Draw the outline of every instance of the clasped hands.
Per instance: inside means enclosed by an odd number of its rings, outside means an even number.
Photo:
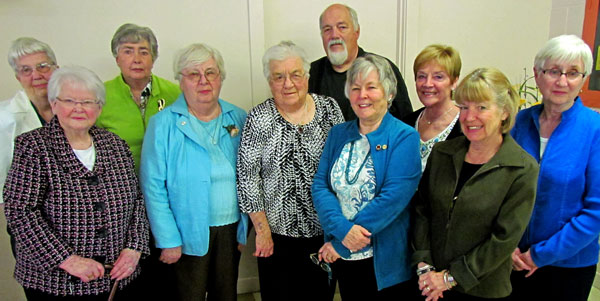
[[[444,271],[437,272],[435,271],[430,271],[426,273],[421,275],[420,274],[418,282],[419,284],[419,289],[422,291],[421,295],[426,296],[426,301],[430,301],[431,300],[435,301],[443,297],[443,292],[447,290],[447,288],[443,277]],[[426,263],[424,262],[419,262],[418,267],[426,266]]]
[[[525,277],[529,277],[538,269],[537,265],[533,261],[531,255],[530,250],[525,251],[527,252],[522,253],[518,247],[513,252],[511,256],[513,262],[512,266],[514,270],[518,271],[527,270],[529,271]]]
[[[82,257],[77,255],[71,255],[58,266],[71,275],[79,278],[83,282],[87,283],[88,282],[104,276],[105,270],[104,265],[94,259]],[[130,276],[134,272],[142,253],[128,248],[122,250],[119,256],[115,262],[110,273],[111,279],[120,280]]]

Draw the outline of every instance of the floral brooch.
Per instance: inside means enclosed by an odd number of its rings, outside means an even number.
[[[237,136],[239,133],[239,129],[235,126],[237,125],[232,124],[231,125],[223,126],[228,132],[232,138]]]

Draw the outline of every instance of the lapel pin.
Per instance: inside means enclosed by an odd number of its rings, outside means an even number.
[[[382,147],[383,150],[386,150],[387,149],[387,145],[385,143]]]
[[[377,144],[379,145],[376,145],[376,149],[377,151],[381,150],[382,146],[381,148],[381,145]]]
[[[165,107],[165,100],[161,98],[162,99],[158,99],[158,110],[159,112],[163,110]]]

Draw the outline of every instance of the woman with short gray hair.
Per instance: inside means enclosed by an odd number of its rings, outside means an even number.
[[[333,127],[328,137],[312,187],[313,201],[325,234],[325,242],[319,250],[318,260],[330,265],[334,275],[338,280],[342,300],[398,300],[411,295],[416,288],[411,282],[409,241],[408,236],[410,217],[409,203],[417,187],[421,171],[420,157],[418,152],[419,136],[415,130],[389,114],[388,109],[396,91],[396,79],[387,60],[377,55],[368,54],[356,59],[347,72],[345,91],[358,120],[350,121]]]
[[[311,262],[309,255],[316,252],[323,243],[323,232],[314,208],[310,192],[310,187],[327,134],[333,125],[343,122],[343,117],[335,99],[308,93],[309,64],[303,50],[292,42],[284,41],[268,49],[263,57],[264,72],[273,96],[251,110],[245,125],[237,161],[238,181],[238,194],[241,210],[249,214],[256,230],[256,255],[258,264],[262,300],[324,300],[329,295],[327,273]]]
[[[13,162],[7,178],[4,194],[6,203],[5,210],[8,225],[16,240],[16,257],[15,278],[24,287],[27,300],[107,300],[112,290],[125,299],[134,299],[134,293],[126,289],[141,272],[138,262],[142,254],[148,254],[148,222],[133,163],[127,144],[115,135],[94,125],[104,103],[104,86],[98,77],[91,71],[82,67],[65,67],[55,71],[48,85],[50,104],[55,117],[43,127],[21,135],[16,139]]]
[[[534,77],[542,96],[542,104],[519,112],[515,126],[511,133],[518,143],[539,162],[540,166],[534,210],[526,232],[512,256],[514,272],[512,276],[513,300],[588,300],[596,272],[598,259],[600,224],[600,115],[585,106],[579,93],[595,67],[592,51],[585,41],[574,35],[561,35],[551,39],[539,50],[534,60]]]
[[[224,62],[219,51],[205,44],[192,44],[177,52],[173,65],[173,70],[183,92],[171,106],[156,115],[149,123],[142,150],[141,181],[151,226],[157,247],[161,249],[160,261],[174,266],[177,289],[181,300],[206,300],[226,300],[235,301],[237,297],[238,266],[242,248],[246,243],[248,225],[247,216],[239,213],[236,191],[236,174],[235,165],[241,130],[247,114],[240,108],[220,98],[220,93],[225,75]]]

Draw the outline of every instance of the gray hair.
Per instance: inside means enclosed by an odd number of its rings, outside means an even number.
[[[356,32],[358,31],[360,26],[358,21],[358,17],[356,11],[350,7],[344,4],[339,4],[346,8],[348,12],[350,15],[352,24],[355,31]],[[331,5],[329,7],[322,12],[319,18],[319,29],[321,29],[322,25],[322,20],[325,12]]]
[[[263,66],[263,71],[266,78],[269,79],[270,75],[270,62],[275,60],[280,61],[285,60],[289,58],[297,57],[301,59],[303,67],[303,70],[306,76],[309,76],[310,67],[310,63],[304,50],[291,41],[281,41],[280,43],[271,47],[267,50],[263,56],[262,60]]]
[[[571,62],[582,59],[585,75],[584,79],[591,74],[593,65],[593,56],[590,47],[580,38],[574,35],[561,35],[548,40],[544,46],[539,51],[535,57],[534,64],[535,68],[539,71],[543,69],[545,63],[549,60],[556,60],[560,62]]]
[[[384,91],[384,96],[388,102],[388,107],[390,106],[393,98],[396,94],[397,80],[388,60],[376,54],[366,54],[365,56],[359,57],[354,61],[349,69],[348,68],[345,89],[345,94],[348,99],[350,92],[352,86],[359,76],[364,79],[368,76],[370,72],[375,71],[378,73],[380,82]]]
[[[45,53],[50,60],[52,64],[56,65],[57,63],[55,55],[53,51],[49,45],[34,38],[28,37],[22,37],[13,41],[9,49],[8,54],[8,61],[9,65],[13,68],[14,72],[17,73],[17,60],[26,55],[42,52]]]
[[[111,49],[114,57],[116,58],[118,54],[119,48],[122,44],[127,43],[139,43],[142,41],[147,41],[150,47],[150,51],[154,62],[158,57],[158,45],[157,40],[152,30],[148,27],[142,27],[131,23],[127,23],[120,26],[115,33],[111,41]]]
[[[173,66],[174,76],[176,80],[181,80],[181,71],[186,68],[190,67],[194,65],[201,64],[211,59],[214,59],[218,67],[221,79],[223,81],[226,77],[226,73],[224,65],[224,61],[219,51],[211,46],[201,43],[195,43],[177,51],[174,57]]]
[[[54,103],[59,95],[63,86],[68,85],[72,87],[82,88],[94,94],[101,107],[105,105],[105,88],[103,83],[97,75],[92,71],[86,68],[79,66],[66,66],[58,69],[54,71],[48,84],[48,98],[50,103]]]

